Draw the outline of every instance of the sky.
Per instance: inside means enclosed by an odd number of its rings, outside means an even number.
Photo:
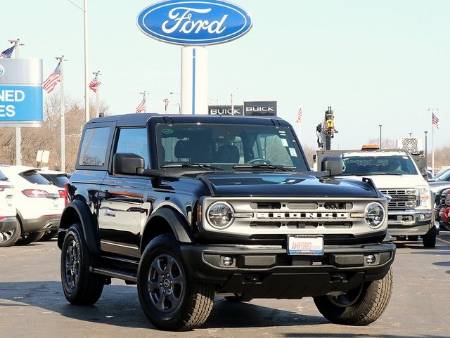
[[[316,147],[315,126],[322,121],[327,107],[332,106],[336,116],[336,127],[339,132],[333,142],[333,149],[356,149],[369,140],[378,138],[379,124],[383,124],[383,138],[396,139],[410,134],[422,138],[425,130],[431,131],[431,117],[428,108],[439,108],[440,129],[435,132],[436,147],[450,145],[450,133],[446,128],[450,123],[450,0],[277,0],[235,0],[241,6],[251,14],[254,22],[253,30],[240,39],[226,44],[208,47],[209,61],[209,100],[211,104],[229,104],[232,93],[236,104],[245,100],[277,100],[279,116],[293,124],[302,143]],[[175,112],[180,88],[181,47],[167,44],[154,40],[143,34],[136,25],[136,18],[140,11],[153,2],[148,0],[88,0],[89,26],[90,71],[102,71],[100,97],[109,107],[109,114],[133,113],[140,100],[139,91],[148,90],[148,111],[162,112],[164,108],[163,99],[168,98],[172,101],[168,109]],[[20,57],[35,57],[44,59],[44,78],[56,67],[55,56],[65,55],[65,90],[72,100],[83,104],[83,12],[72,3],[82,6],[82,0],[15,0],[2,3],[2,19],[0,25],[0,50],[6,49],[9,45],[7,40],[19,37],[25,43],[20,52]],[[300,106],[304,111],[301,125],[296,124],[296,116]]]

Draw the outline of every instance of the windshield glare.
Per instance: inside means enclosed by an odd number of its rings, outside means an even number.
[[[300,149],[290,129],[286,127],[281,127],[258,125],[215,124],[211,123],[205,124],[182,123],[173,125],[165,124],[158,124],[156,128],[157,136],[159,167],[180,164],[202,164],[216,167],[220,169],[229,170],[238,165],[269,165],[287,167],[292,167],[299,171],[306,171],[307,167]]]
[[[417,171],[412,160],[407,156],[402,156],[344,156],[343,159],[345,167],[344,171],[344,175],[353,175],[357,176],[368,175],[417,175]]]

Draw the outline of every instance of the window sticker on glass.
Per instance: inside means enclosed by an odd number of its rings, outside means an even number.
[[[282,138],[281,137],[281,142],[284,147],[288,147],[288,143],[286,139]]]
[[[289,148],[290,155],[294,157],[297,157],[297,153],[295,148]]]

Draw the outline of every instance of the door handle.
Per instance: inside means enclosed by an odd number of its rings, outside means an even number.
[[[116,213],[108,209],[105,211],[105,216],[114,217],[116,217]]]

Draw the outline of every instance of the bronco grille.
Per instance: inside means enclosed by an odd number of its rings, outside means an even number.
[[[416,189],[390,189],[388,190],[380,190],[383,194],[388,195],[392,198],[388,205],[388,209],[393,210],[403,210],[414,209],[416,206]]]

